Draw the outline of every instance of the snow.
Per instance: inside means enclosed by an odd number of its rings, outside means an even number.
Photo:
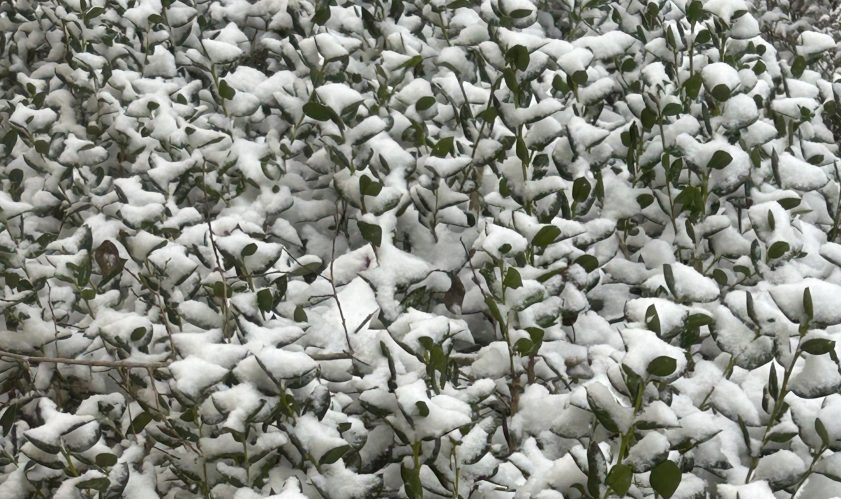
[[[732,91],[740,85],[741,80],[737,71],[731,66],[725,63],[719,62],[705,65],[701,73],[706,88],[710,91],[719,85],[724,85]]]
[[[224,64],[233,62],[243,54],[242,50],[234,44],[218,40],[204,39],[202,42],[203,47],[210,61],[215,64]]]
[[[814,31],[807,31],[800,32],[799,42],[796,48],[798,54],[804,56],[809,56],[833,49],[836,47],[836,43],[831,35]]]
[[[841,286],[813,278],[808,278],[795,283],[782,284],[772,287],[769,291],[775,303],[788,318],[794,321],[798,321],[804,317],[805,311],[803,304],[803,296],[805,289],[809,289],[812,300],[814,321],[819,324],[836,324],[841,323]]]
[[[182,393],[192,398],[198,397],[202,391],[213,385],[219,381],[227,374],[228,370],[214,363],[202,359],[193,355],[189,355],[183,359],[171,363],[168,368],[175,381],[175,388]]]

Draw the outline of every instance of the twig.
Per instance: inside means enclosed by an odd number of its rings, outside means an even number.
[[[4,351],[0,351],[0,358],[8,358],[34,364],[46,363],[76,365],[84,365],[93,367],[126,368],[159,369],[167,367],[167,363],[157,362],[150,362],[118,361],[96,360],[77,359],[56,357],[44,357],[24,355]]]

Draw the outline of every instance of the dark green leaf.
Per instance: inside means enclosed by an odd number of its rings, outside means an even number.
[[[129,338],[133,341],[138,341],[142,339],[147,333],[147,329],[143,327],[139,327],[135,329],[134,329]]]
[[[423,401],[418,401],[414,404],[418,410],[418,414],[422,417],[426,417],[429,415],[430,411],[427,404]]]
[[[273,308],[274,300],[272,292],[270,288],[264,288],[257,292],[257,301],[258,307],[261,311],[265,312],[269,312]]]
[[[101,453],[95,456],[95,461],[96,465],[100,467],[109,467],[114,465],[119,461],[116,455],[108,453]]]
[[[91,489],[99,491],[103,491],[107,489],[110,484],[110,480],[106,477],[101,477],[80,481],[75,484],[76,488],[81,489]]]
[[[511,12],[510,12],[509,16],[514,19],[519,19],[527,17],[532,14],[533,10],[529,9],[517,9]]]
[[[729,165],[732,161],[732,156],[728,153],[724,151],[720,150],[715,152],[709,161],[707,165],[707,169],[722,169]]]
[[[711,93],[716,100],[721,101],[725,101],[729,99],[731,95],[731,91],[729,87],[724,84],[719,84],[714,87],[711,91]]]
[[[518,70],[523,71],[528,68],[530,58],[528,49],[522,45],[515,45],[507,50],[506,57],[507,62],[518,69]]]
[[[802,299],[803,303],[804,311],[808,320],[812,319],[814,315],[812,298],[811,295],[810,288],[806,287],[804,290]]]
[[[606,483],[614,492],[620,496],[625,496],[630,487],[633,476],[633,471],[631,466],[627,464],[616,464],[610,471],[607,476]]]
[[[366,175],[364,175],[359,178],[359,185],[360,191],[362,195],[367,196],[376,197],[381,191],[383,186],[380,182],[373,180]]]
[[[677,297],[676,289],[675,284],[675,280],[672,267],[668,264],[663,264],[663,273],[665,282],[670,292],[673,296]]]
[[[598,260],[594,255],[584,254],[575,259],[574,263],[579,265],[583,268],[589,273],[597,269],[599,264]]]
[[[219,86],[218,88],[220,96],[228,100],[233,99],[236,93],[235,89],[229,86],[224,79],[219,81]]]
[[[650,130],[656,123],[657,119],[657,115],[654,111],[649,108],[645,108],[641,113],[640,119],[643,126],[646,130]]]
[[[375,246],[380,246],[382,242],[382,228],[376,224],[372,224],[360,221],[357,222],[360,232],[364,239]]]
[[[652,470],[650,476],[650,482],[653,489],[661,496],[665,499],[670,499],[677,489],[682,479],[682,474],[680,468],[672,461],[666,460],[655,466]]]
[[[586,200],[590,193],[592,188],[590,184],[585,177],[579,177],[574,181],[572,190],[572,194],[573,200],[580,203]]]
[[[683,106],[678,103],[669,103],[663,108],[662,112],[663,116],[674,116],[678,115],[683,112]]]
[[[674,358],[667,356],[659,356],[650,362],[647,368],[648,373],[656,376],[663,377],[668,376],[675,372],[677,366],[677,362]]]
[[[774,259],[778,258],[782,256],[787,252],[788,252],[790,247],[788,243],[784,241],[777,241],[772,244],[768,249],[767,254],[768,259]]]
[[[816,432],[820,438],[823,446],[828,448],[830,441],[831,441],[827,430],[825,426],[820,418],[816,418],[814,424]]]
[[[248,244],[242,248],[241,253],[240,252],[241,257],[247,257],[252,255],[256,253],[258,247],[256,243],[250,243]]]
[[[306,116],[317,121],[326,121],[331,119],[333,115],[332,110],[326,106],[320,103],[313,101],[303,104],[303,111]]]
[[[426,96],[419,98],[415,105],[416,110],[420,112],[424,111],[428,109],[433,106],[436,102],[435,97],[429,96]]]
[[[532,240],[532,244],[537,247],[545,247],[555,242],[555,240],[561,235],[561,230],[557,227],[553,225],[548,225],[543,227],[537,232]]]
[[[822,338],[816,338],[805,341],[801,346],[801,350],[812,355],[823,355],[829,353],[834,350],[836,341]]]
[[[305,310],[299,305],[295,309],[293,313],[293,319],[297,322],[307,322],[308,318]]]
[[[454,150],[454,136],[448,136],[440,139],[431,150],[431,155],[438,157],[444,157],[448,154],[451,154]]]
[[[587,83],[588,79],[588,75],[586,71],[580,70],[573,73],[571,78],[573,82],[579,85],[583,85]]]
[[[350,445],[343,445],[332,449],[324,453],[319,460],[319,465],[333,464],[345,455],[350,449]]]
[[[505,277],[503,280],[503,285],[508,288],[516,289],[522,286],[522,280],[520,275],[516,268],[510,267],[506,272]]]
[[[131,427],[131,433],[136,434],[143,430],[148,423],[152,421],[152,415],[147,412],[142,412],[132,420]]]
[[[798,79],[802,75],[806,68],[806,60],[802,55],[797,55],[794,59],[791,66],[791,75]]]
[[[7,132],[3,137],[3,145],[6,149],[6,154],[11,154],[16,142],[18,141],[18,131],[13,128]]]

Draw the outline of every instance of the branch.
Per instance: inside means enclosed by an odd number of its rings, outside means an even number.
[[[55,364],[80,365],[95,367],[118,368],[160,369],[168,367],[168,363],[162,362],[111,361],[105,360],[91,360],[67,358],[33,356],[17,354],[0,350],[0,358],[5,358],[12,359],[33,364],[48,363]],[[344,352],[336,352],[334,353],[320,353],[308,354],[314,361],[325,361],[349,359],[354,359],[351,354]]]
[[[120,368],[131,368],[156,369],[168,367],[166,363],[158,362],[150,362],[146,363],[142,362],[125,361],[90,360],[54,357],[45,357],[22,355],[4,351],[0,351],[0,358],[8,358],[34,364],[47,363],[57,364],[80,365],[95,367]]]

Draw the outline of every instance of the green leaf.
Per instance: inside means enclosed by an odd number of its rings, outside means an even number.
[[[307,322],[308,318],[305,310],[299,305],[295,309],[293,313],[293,319],[297,322]]]
[[[419,98],[415,105],[416,110],[420,112],[424,111],[428,109],[433,106],[436,102],[435,97],[429,96],[426,96]]]
[[[50,145],[46,140],[35,140],[33,145],[35,150],[38,154],[45,155],[49,153]]]
[[[76,488],[81,489],[91,489],[96,490],[101,492],[106,490],[110,484],[110,480],[106,477],[101,477],[80,481],[75,484]]]
[[[399,65],[396,69],[413,68],[423,62],[423,57],[420,55],[415,55],[403,63]]]
[[[778,443],[784,443],[789,441],[795,436],[797,436],[798,432],[773,432],[768,435],[768,440]]]
[[[0,429],[2,429],[2,434],[3,436],[7,435],[17,418],[18,408],[18,403],[13,403],[7,407],[0,418]]]
[[[360,176],[359,183],[360,193],[365,196],[376,197],[381,191],[383,186],[380,182],[373,180],[366,175]]]
[[[430,411],[427,404],[423,401],[418,401],[414,404],[418,410],[418,414],[422,417],[426,417],[429,415]]]
[[[526,338],[521,338],[515,343],[514,348],[516,352],[522,356],[528,356],[531,352],[534,347],[533,343],[530,339]]]
[[[326,121],[331,119],[333,115],[332,110],[326,106],[320,103],[313,101],[303,104],[303,111],[306,116],[317,121]]]
[[[415,470],[407,467],[405,464],[401,464],[401,476],[403,483],[406,496],[410,499],[422,499],[424,494],[419,474],[419,470]]]
[[[330,450],[324,453],[319,460],[319,466],[328,464],[332,464],[336,462],[346,454],[350,449],[350,445],[341,445]]]
[[[265,312],[269,312],[273,307],[274,300],[272,292],[270,288],[264,288],[257,292],[257,301],[258,307],[261,311]]]
[[[485,298],[485,302],[489,312],[494,321],[501,325],[504,325],[504,320],[497,304],[491,295]]]
[[[777,241],[772,244],[768,249],[767,254],[768,259],[770,260],[778,258],[782,256],[787,252],[788,252],[790,247],[788,243],[784,241]]]
[[[152,415],[147,412],[142,412],[134,418],[131,423],[131,433],[136,434],[143,430],[148,423],[152,421]]]
[[[557,227],[553,225],[548,225],[543,227],[537,232],[532,240],[534,246],[543,248],[555,242],[555,240],[561,235],[561,230]]]
[[[689,98],[693,100],[697,98],[700,92],[700,89],[703,83],[703,79],[699,73],[695,73],[692,77],[688,78],[683,84]]]
[[[672,267],[668,264],[663,264],[663,271],[664,279],[668,288],[670,292],[673,296],[677,297],[676,289],[675,284],[675,280]]]
[[[594,255],[584,254],[575,259],[574,263],[579,265],[584,268],[586,272],[590,273],[597,269],[599,265],[599,261]]]
[[[129,338],[133,341],[138,341],[142,339],[147,333],[147,329],[143,327],[139,327],[135,329],[134,329]]]
[[[448,136],[440,139],[431,150],[431,155],[438,157],[444,157],[454,151],[454,136]]]
[[[356,222],[364,239],[375,246],[380,246],[382,242],[382,228],[376,224],[372,224],[360,221]]]
[[[235,89],[229,86],[224,79],[219,81],[219,85],[218,88],[220,96],[228,100],[233,99],[236,93]]]
[[[621,496],[625,495],[629,489],[633,478],[633,471],[631,466],[627,464],[616,464],[609,472],[605,483],[617,494]]]
[[[523,71],[528,68],[530,58],[528,49],[522,45],[515,45],[507,50],[505,57],[509,64],[510,64],[518,69],[518,70]]]
[[[732,156],[728,153],[721,150],[717,150],[713,155],[709,161],[707,165],[707,169],[722,169],[729,165],[732,161]]]
[[[694,23],[700,20],[703,14],[703,9],[701,0],[692,0],[686,7],[686,18],[690,23]]]
[[[585,85],[588,80],[588,76],[587,72],[583,70],[580,70],[573,73],[571,78],[573,82],[579,85]]]
[[[677,367],[676,359],[668,356],[659,356],[650,362],[647,368],[647,372],[655,376],[664,377],[668,376],[674,373]]]
[[[519,19],[527,17],[532,14],[533,10],[529,9],[517,9],[511,12],[510,12],[509,16],[514,19]]]
[[[572,190],[572,194],[573,200],[580,203],[586,200],[590,193],[592,188],[589,182],[585,177],[579,177],[574,181]]]
[[[794,59],[791,66],[791,75],[798,79],[802,75],[806,68],[806,60],[802,55],[797,55]]]
[[[711,93],[716,100],[721,101],[725,101],[729,99],[731,95],[731,91],[729,87],[723,84],[719,84],[714,87],[711,91]]]
[[[650,482],[653,489],[661,496],[665,499],[671,498],[681,482],[682,476],[680,468],[672,461],[666,460],[655,466],[652,470],[650,476]]]
[[[816,338],[805,341],[801,346],[801,350],[812,355],[823,355],[834,351],[835,347],[835,342],[836,341],[822,338]]]
[[[505,276],[503,280],[503,284],[506,288],[516,289],[522,286],[522,281],[521,277],[519,273],[514,267],[510,267],[506,272]]]
[[[95,461],[96,465],[100,467],[109,467],[114,465],[119,461],[116,455],[109,453],[101,453],[95,456]]]
[[[258,247],[256,243],[250,243],[248,244],[242,248],[240,255],[244,258],[252,255],[256,253]]]
[[[659,336],[661,333],[661,329],[659,317],[655,304],[650,304],[646,311],[645,318],[646,327],[650,330],[654,332]]]
[[[830,441],[831,441],[827,430],[824,424],[820,418],[816,418],[814,424],[815,430],[821,440],[823,446],[828,448]]]
[[[84,16],[85,23],[90,21],[90,20],[94,19],[99,16],[105,12],[105,8],[98,6],[96,6],[89,9]]]
[[[13,128],[7,132],[3,137],[3,145],[6,149],[6,154],[11,154],[16,142],[18,141],[18,131]]]
[[[645,108],[641,113],[640,119],[643,126],[646,130],[650,130],[656,123],[657,119],[657,115],[654,111],[649,108]]]
[[[312,22],[317,25],[322,26],[328,21],[331,15],[331,10],[329,5],[325,2],[320,5],[316,10],[314,15],[312,19]]]
[[[814,315],[812,298],[811,295],[810,288],[806,287],[803,293],[803,299],[802,297],[804,311],[808,320],[812,319]]]
[[[663,108],[662,113],[663,116],[674,116],[678,115],[683,112],[683,106],[678,103],[669,103]]]

